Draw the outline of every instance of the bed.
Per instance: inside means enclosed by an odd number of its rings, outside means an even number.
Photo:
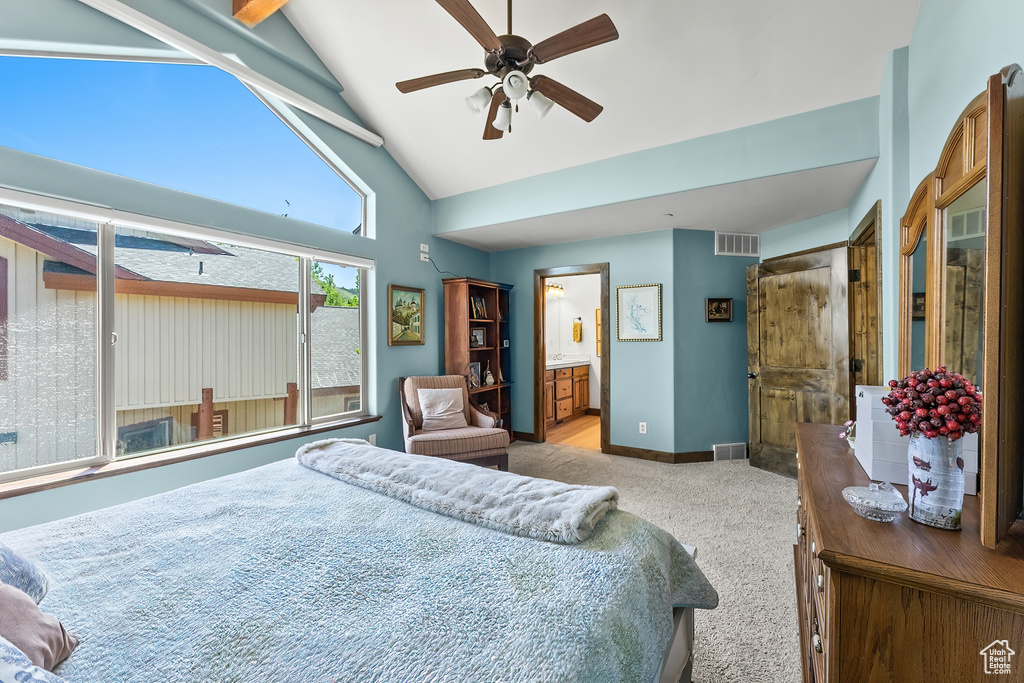
[[[293,458],[121,505],[0,535],[0,541],[42,566],[51,586],[40,608],[56,616],[81,639],[80,645],[55,673],[68,681],[669,681],[689,676],[694,608],[715,608],[718,597],[691,557],[670,534],[627,512],[611,509],[601,517],[586,540],[574,544],[539,540],[463,521],[372,490],[376,486],[311,469]],[[404,472],[439,460],[361,445],[359,455]],[[468,477],[493,471],[443,460],[449,476]]]

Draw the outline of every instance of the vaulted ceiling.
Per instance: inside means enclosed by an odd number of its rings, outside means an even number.
[[[534,43],[604,12],[610,15],[620,39],[537,66],[533,73],[548,75],[604,106],[604,112],[589,124],[557,106],[542,121],[526,106],[513,116],[512,131],[499,140],[481,140],[485,118],[471,113],[463,99],[495,78],[488,76],[404,94],[396,90],[395,82],[457,69],[483,68],[483,48],[436,2],[428,0],[292,0],[282,11],[344,87],[343,97],[369,127],[384,136],[387,149],[432,200],[566,168],[878,95],[887,52],[908,44],[921,0],[731,0],[725,3],[702,0],[560,0],[514,0],[513,31]],[[472,0],[478,12],[498,34],[506,33],[506,0]],[[849,198],[857,187],[843,188],[839,195]],[[864,175],[849,174],[849,183],[859,183]]]

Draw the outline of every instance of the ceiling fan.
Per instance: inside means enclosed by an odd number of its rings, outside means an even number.
[[[526,97],[542,118],[556,103],[589,123],[600,114],[604,107],[544,75],[529,76],[535,65],[549,62],[560,57],[618,39],[618,33],[610,18],[603,14],[561,32],[534,45],[525,39],[512,33],[512,0],[508,0],[508,34],[497,36],[468,0],[436,0],[439,4],[469,32],[485,50],[484,69],[465,69],[441,73],[395,83],[398,90],[405,93],[457,81],[475,79],[490,74],[500,79],[499,83],[481,89],[465,100],[474,112],[488,111],[483,140],[500,139],[507,128],[510,133],[513,101]]]

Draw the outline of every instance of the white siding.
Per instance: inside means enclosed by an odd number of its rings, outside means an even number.
[[[8,380],[0,380],[0,433],[16,432],[17,443],[0,443],[0,472],[94,456],[96,451],[96,407],[95,390],[96,344],[95,297],[94,293],[48,290],[43,287],[42,274],[45,257],[31,249],[0,236],[0,256],[8,261]]]
[[[115,331],[119,334],[116,349],[117,394],[116,403],[118,411],[201,404],[203,388],[213,388],[215,402],[284,398],[288,383],[296,381],[297,320],[295,304],[275,304],[117,294]]]

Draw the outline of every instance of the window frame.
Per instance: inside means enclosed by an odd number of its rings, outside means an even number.
[[[95,456],[0,473],[0,485],[13,483],[0,489],[0,498],[40,489],[17,485],[38,477],[85,469],[89,478],[187,460],[237,449],[380,419],[369,414],[368,387],[367,329],[366,276],[376,266],[373,259],[175,221],[114,209],[102,209],[93,205],[0,187],[0,203],[90,221],[97,225],[96,386],[97,394],[97,447]],[[300,331],[297,348],[299,403],[298,424],[268,429],[117,456],[117,435],[116,385],[114,353],[117,336],[115,325],[115,235],[118,228],[141,229],[168,236],[220,241],[243,247],[272,251],[297,257],[299,278],[297,323]],[[360,269],[359,341],[361,352],[360,411],[311,419],[310,342],[311,265],[314,259]],[[134,460],[145,461],[134,467],[120,465]],[[39,485],[46,489],[62,483]]]

